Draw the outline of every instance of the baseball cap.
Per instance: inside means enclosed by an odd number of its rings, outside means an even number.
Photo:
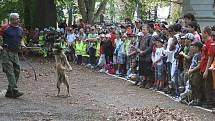
[[[59,28],[58,29],[57,27],[56,32],[60,33],[61,32]]]
[[[199,48],[202,48],[203,46],[202,42],[196,42],[192,45],[197,47]]]
[[[177,34],[173,36],[177,39],[177,41],[181,40],[180,34]]]
[[[159,41],[160,39],[159,35],[154,35],[153,37],[152,35],[151,41]]]
[[[195,39],[194,35],[192,33],[188,33],[186,34],[180,38],[184,39],[188,39],[192,41]]]
[[[106,38],[111,38],[111,35],[110,34],[106,34]]]
[[[137,36],[142,37],[140,36],[144,36],[145,35],[141,32],[139,32],[138,31]]]
[[[93,26],[92,25],[91,30],[95,30],[95,27]]]
[[[101,39],[102,38],[106,37],[105,34],[100,34]]]

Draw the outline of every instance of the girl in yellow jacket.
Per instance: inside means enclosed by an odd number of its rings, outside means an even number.
[[[84,43],[79,39],[76,40],[75,49],[75,53],[77,57],[77,64],[81,65],[82,63],[82,58]]]

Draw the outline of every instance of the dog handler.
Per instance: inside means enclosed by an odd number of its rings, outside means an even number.
[[[9,83],[7,91],[5,97],[14,98],[16,98],[22,96],[24,93],[18,91],[17,88],[17,82],[19,78],[20,72],[20,66],[19,62],[18,51],[20,50],[21,46],[24,46],[24,43],[20,40],[22,40],[23,31],[22,30],[19,26],[19,14],[17,13],[11,13],[9,17],[10,23],[9,25],[4,26],[1,28],[0,29],[0,37],[4,38],[3,39],[3,46],[0,46],[0,50],[2,51],[1,55],[2,57],[2,65],[3,71],[6,75]]]

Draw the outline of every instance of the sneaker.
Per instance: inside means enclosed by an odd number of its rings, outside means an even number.
[[[95,67],[91,65],[90,68],[92,69],[96,68]]]
[[[200,106],[200,102],[196,100],[193,100],[187,104],[190,106]]]
[[[99,71],[100,73],[104,73],[105,71],[104,67],[103,69],[100,69]]]
[[[139,82],[140,81],[135,81],[135,83],[131,85],[133,86],[137,86]]]
[[[86,67],[89,68],[91,67],[91,64],[87,64]]]

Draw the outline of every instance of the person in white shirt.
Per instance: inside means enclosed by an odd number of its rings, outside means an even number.
[[[76,34],[74,33],[74,29],[73,28],[69,28],[69,30],[67,32],[67,38],[66,36],[68,45],[69,53],[68,60],[70,61],[74,61],[75,59],[75,49],[74,49],[76,38]]]
[[[164,87],[165,79],[164,74],[165,76],[164,67],[164,63],[163,59],[165,55],[164,53],[164,49],[163,44],[164,44],[164,40],[163,40],[159,38],[158,38],[155,40],[156,50],[154,55],[152,55],[152,60],[155,70],[155,79],[154,88],[158,90],[162,90]]]
[[[67,37],[68,46],[70,46],[75,43],[76,37],[75,32],[74,34],[74,30],[75,29],[71,28],[68,30]]]

